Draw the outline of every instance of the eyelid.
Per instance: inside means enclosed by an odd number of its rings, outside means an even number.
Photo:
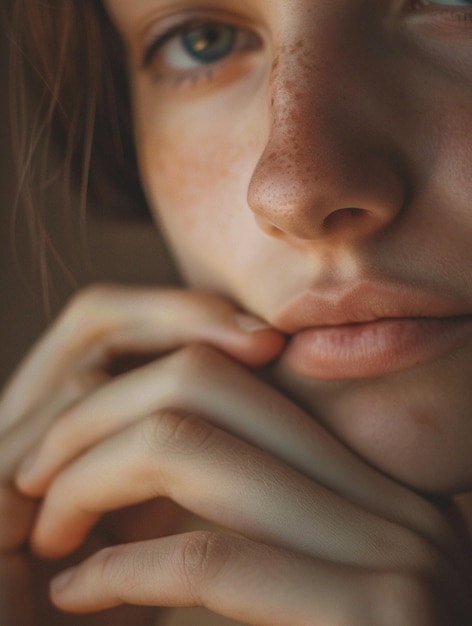
[[[460,15],[458,16],[469,14],[472,12],[472,4],[444,4],[437,0],[413,0],[413,8],[420,12],[433,13],[437,13],[440,15]]]
[[[202,23],[201,20],[194,19],[183,23],[180,23],[166,30],[163,34],[157,35],[145,49],[143,58],[140,65],[141,69],[145,69],[149,66],[157,51],[166,43],[175,37],[189,29],[193,28]]]
[[[202,11],[194,11],[186,12],[186,15],[179,14],[171,16],[158,21],[157,27],[148,29],[148,35],[144,44],[140,65],[140,69],[144,70],[148,68],[152,61],[156,52],[169,41],[173,38],[187,31],[205,24],[214,24],[231,26],[239,30],[244,30],[253,32],[262,39],[260,30],[251,18],[251,24],[247,24],[247,20],[237,14],[232,12],[216,10],[206,10]]]

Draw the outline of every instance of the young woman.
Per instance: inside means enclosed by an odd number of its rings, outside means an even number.
[[[96,612],[125,604],[148,607],[206,607],[220,625],[229,619],[252,625],[437,626],[470,624],[472,444],[472,207],[472,3],[458,0],[134,0],[28,3],[13,1],[14,27],[26,62],[34,65],[36,90],[42,85],[47,137],[54,132],[69,175],[76,173],[96,192],[105,173],[139,179],[153,217],[167,239],[184,284],[171,289],[98,286],[78,295],[26,358],[5,390],[1,404],[2,550],[10,553],[29,544],[37,560],[58,559],[88,546],[91,556],[52,581],[51,601],[63,611],[87,614],[92,625]],[[125,624],[165,623],[163,614],[120,611],[114,616]],[[185,520],[185,511],[198,516],[196,530]]]

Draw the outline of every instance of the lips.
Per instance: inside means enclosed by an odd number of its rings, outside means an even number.
[[[407,286],[364,282],[343,291],[320,294],[310,290],[294,299],[275,319],[275,326],[292,336],[282,357],[282,361],[292,369],[303,376],[324,379],[338,379],[376,377],[417,366],[431,361],[459,347],[472,336],[472,317],[470,313],[470,304],[452,297],[426,292]]]

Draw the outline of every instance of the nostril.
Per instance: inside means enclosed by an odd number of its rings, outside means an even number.
[[[371,213],[365,209],[353,208],[343,208],[332,212],[323,220],[323,231],[328,234],[333,234],[337,231],[342,231],[347,228],[352,229],[361,230],[371,217]]]

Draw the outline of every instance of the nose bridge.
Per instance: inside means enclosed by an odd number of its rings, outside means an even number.
[[[358,80],[363,71],[371,72],[371,64],[362,65],[369,53],[362,37],[360,20],[349,21],[346,13],[340,21],[305,22],[298,30],[298,37],[291,42],[283,42],[275,55],[270,77],[268,102],[270,123],[266,145],[252,178],[249,190],[249,203],[261,223],[303,239],[317,238],[331,232],[337,234],[341,229],[353,235],[369,232],[392,218],[402,204],[397,168],[394,159],[369,122],[370,106],[368,111],[361,105],[366,99],[365,89],[371,89],[375,100],[375,87],[370,87],[368,77]]]
[[[269,84],[271,103],[271,112],[273,120],[272,130],[281,134],[287,133],[293,137],[297,129],[302,130],[302,136],[311,128],[315,131],[313,123],[318,118],[322,108],[327,104],[331,110],[343,88],[342,72],[346,69],[342,46],[338,44],[335,38],[341,39],[340,33],[335,33],[329,38],[314,26],[310,28],[305,25],[300,30],[298,38],[292,42],[282,43],[273,61]]]
[[[300,39],[292,45],[282,47],[279,58],[275,60],[270,81],[270,115],[271,121],[270,134],[261,165],[277,171],[277,179],[284,188],[288,198],[295,185],[296,194],[299,199],[309,192],[310,184],[316,183],[320,195],[334,165],[338,179],[343,162],[347,157],[344,147],[350,128],[342,113],[342,104],[348,99],[338,82],[343,79],[326,57],[321,61],[317,58],[312,46]]]

